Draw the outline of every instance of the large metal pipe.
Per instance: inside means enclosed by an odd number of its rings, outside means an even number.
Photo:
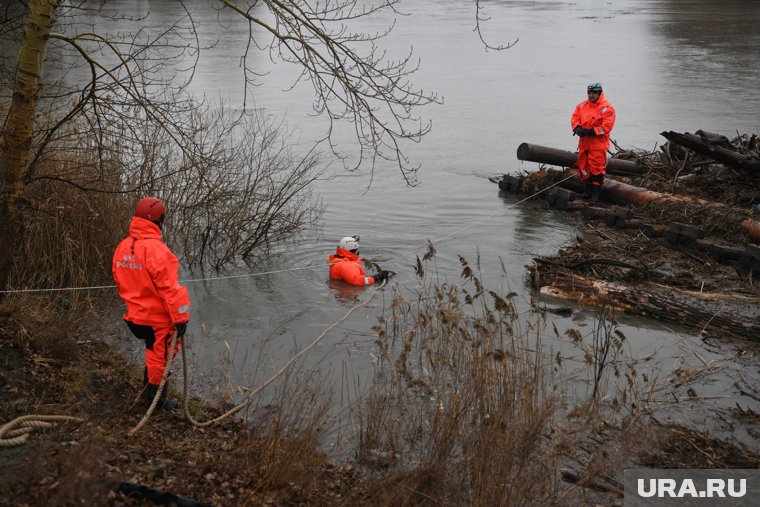
[[[521,143],[517,150],[517,157],[519,160],[530,161],[564,167],[573,167],[577,161],[577,153],[528,143]],[[627,175],[638,175],[642,174],[642,169],[637,162],[612,158],[608,160],[606,172],[610,174]]]

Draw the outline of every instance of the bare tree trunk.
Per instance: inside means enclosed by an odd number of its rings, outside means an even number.
[[[55,11],[59,0],[30,0],[24,36],[18,53],[14,80],[12,101],[6,119],[6,123],[0,139],[0,176],[3,182],[0,191],[0,289],[6,289],[12,264],[17,236],[17,202],[24,190],[24,177],[30,158],[35,114],[38,100],[48,38],[55,20]]]

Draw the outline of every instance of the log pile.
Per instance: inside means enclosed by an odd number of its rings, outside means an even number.
[[[553,256],[537,257],[529,268],[534,288],[544,294],[592,305],[609,304],[621,311],[691,327],[703,333],[760,340],[760,288],[755,281],[760,271],[760,142],[756,136],[740,136],[733,140],[703,130],[694,134],[662,133],[669,140],[658,152],[646,153],[618,150],[612,160],[627,161],[614,172],[628,175],[607,180],[602,188],[601,203],[592,204],[578,196],[584,185],[577,177],[568,178],[575,169],[554,170],[543,167],[533,173],[518,175],[505,175],[498,181],[501,192],[537,195],[549,206],[572,213],[582,225],[576,243]],[[565,166],[571,165],[576,161],[564,151],[524,143],[518,150],[518,158]]]

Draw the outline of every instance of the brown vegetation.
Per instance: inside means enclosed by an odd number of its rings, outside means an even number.
[[[151,502],[127,499],[118,486],[126,482],[217,505],[286,504],[335,505],[483,505],[532,503],[574,505],[619,502],[622,470],[642,461],[664,459],[652,443],[686,431],[678,428],[655,429],[643,415],[606,424],[604,420],[619,420],[603,404],[567,399],[558,388],[561,374],[540,354],[540,336],[519,320],[510,301],[513,296],[486,289],[464,259],[461,284],[426,284],[414,298],[396,291],[390,309],[377,329],[380,363],[370,397],[357,405],[360,430],[355,443],[356,461],[338,466],[318,448],[331,430],[324,410],[330,400],[301,382],[279,384],[273,403],[257,406],[243,418],[201,429],[193,427],[177,413],[156,413],[145,428],[132,437],[127,435],[146,410],[133,402],[140,385],[139,369],[125,360],[93,330],[71,320],[72,313],[53,301],[42,309],[39,298],[6,300],[0,322],[0,419],[3,423],[25,414],[68,414],[85,418],[85,423],[62,423],[53,428],[35,431],[24,446],[0,449],[0,486],[4,493],[0,505],[112,505]],[[731,455],[753,456],[729,443],[712,442],[711,463],[729,462]],[[224,412],[224,402],[215,408],[193,399],[190,407],[196,417],[205,419]],[[598,357],[589,371],[606,391],[605,371],[614,372],[620,357],[611,368]]]
[[[4,305],[0,333],[0,417],[4,423],[21,415],[37,413],[77,415],[85,419],[84,423],[62,423],[51,429],[36,431],[25,446],[0,448],[2,505],[115,505],[129,500],[116,490],[123,480],[218,505],[324,503],[339,497],[353,480],[350,471],[332,465],[318,449],[320,413],[306,411],[298,396],[289,396],[290,406],[273,407],[249,423],[228,418],[223,424],[200,430],[182,421],[178,413],[155,414],[146,429],[131,437],[126,434],[141,417],[146,408],[133,402],[141,381],[136,368],[121,357],[106,342],[80,335],[65,310],[53,306],[41,312],[21,310],[21,303]],[[203,416],[218,415],[221,411],[206,407]],[[292,411],[298,411],[299,418],[292,417]]]

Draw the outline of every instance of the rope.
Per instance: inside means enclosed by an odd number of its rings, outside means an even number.
[[[250,273],[236,275],[178,280],[182,283],[191,283],[249,277],[261,276],[265,275],[306,270],[321,269],[323,266],[311,266],[306,267]],[[116,285],[103,285],[99,286],[69,287],[38,289],[27,289],[5,290],[0,290],[0,294],[36,293],[66,291],[80,291],[87,290],[110,289],[116,288]]]
[[[31,432],[35,429],[43,429],[52,427],[55,421],[72,421],[83,422],[83,419],[78,417],[62,415],[28,415],[19,417],[7,423],[0,428],[0,447],[8,447],[21,445],[26,442]]]
[[[260,392],[274,381],[294,364],[296,360],[315,346],[332,330],[345,320],[356,310],[361,307],[365,306],[372,300],[379,290],[387,284],[387,279],[373,291],[366,300],[353,306],[338,320],[329,326],[307,346],[289,359],[274,375],[254,389],[248,392],[245,399],[241,403],[229,410],[225,413],[211,420],[204,422],[200,422],[194,419],[189,412],[188,405],[189,394],[188,391],[188,381],[186,352],[184,342],[182,344],[183,372],[184,381],[183,386],[183,403],[185,416],[194,426],[201,427],[206,427],[221,421],[235,414],[249,405],[252,401],[254,396]]]
[[[178,280],[182,283],[192,283],[252,277],[305,270],[321,269],[323,266],[309,266],[305,267],[285,269],[225,276]],[[101,285],[97,286],[67,287],[36,289],[28,289],[0,290],[0,294],[41,293],[49,292],[76,291],[110,289],[116,288],[116,285]],[[432,244],[436,244],[457,234],[477,224],[501,214],[503,210],[498,212],[474,221],[454,231],[431,242]],[[576,176],[571,175],[566,178],[557,182],[522,199],[508,206],[507,210],[535,197],[548,190]]]
[[[167,381],[170,367],[174,359],[175,353],[175,347],[177,336],[175,332],[170,343],[170,352],[169,357],[166,363],[163,375],[155,394],[151,404],[143,417],[135,427],[131,429],[128,433],[131,437],[145,425],[156,408],[161,396],[163,390]],[[183,350],[184,352],[184,340],[182,340]]]
[[[266,381],[254,389],[250,390],[243,401],[223,414],[209,421],[201,422],[193,418],[189,411],[189,395],[187,362],[185,340],[181,341],[183,372],[183,408],[186,419],[193,425],[197,427],[206,427],[219,422],[235,414],[245,408],[253,401],[253,397],[272,383],[292,366],[297,360],[320,342],[327,334],[350,316],[356,310],[370,303],[379,290],[386,285],[387,279],[373,291],[366,300],[353,306],[339,319],[328,327],[308,345],[292,357],[273,375]],[[168,372],[175,355],[174,350],[177,337],[174,335],[170,345],[170,354],[163,377],[152,402],[146,413],[138,424],[127,433],[132,436],[145,425],[155,409],[164,387]]]
[[[454,231],[431,242],[432,244],[436,244],[457,234],[481,222],[502,214],[503,210],[502,208],[499,212],[474,221]],[[565,178],[550,185],[545,188],[538,191],[533,194],[526,197],[509,205],[506,209],[510,209],[537,196],[546,191],[576,176],[573,174]]]

